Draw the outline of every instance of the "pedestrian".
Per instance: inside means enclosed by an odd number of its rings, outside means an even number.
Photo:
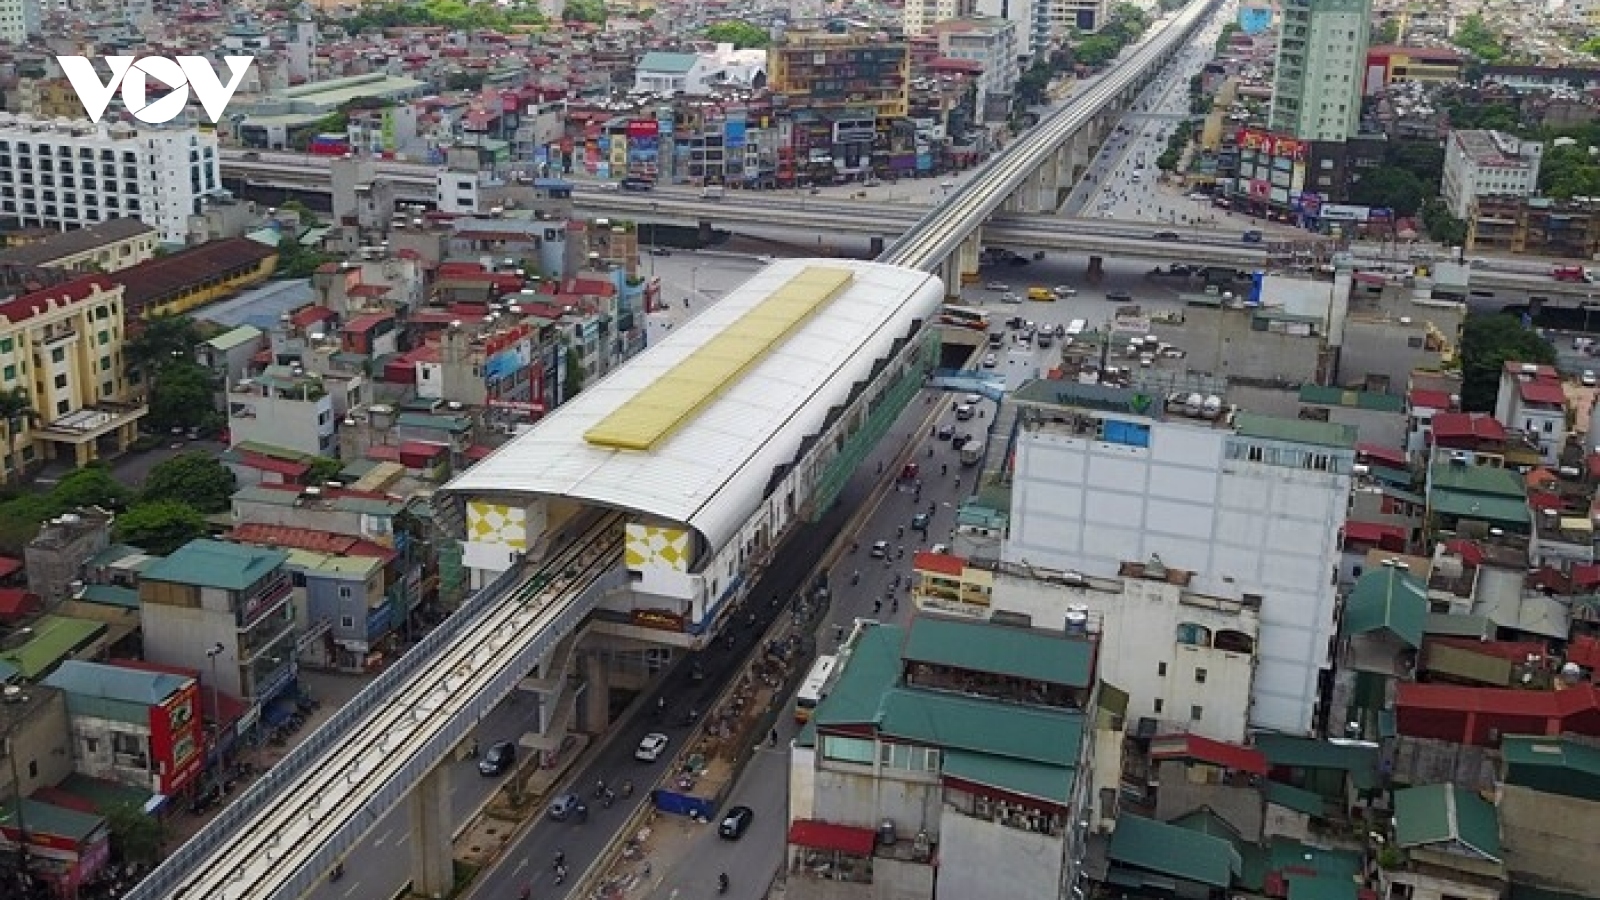
[[[769,731],[769,746],[776,747],[778,736],[775,726]]]

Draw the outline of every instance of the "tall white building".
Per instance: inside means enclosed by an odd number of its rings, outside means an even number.
[[[1017,437],[1010,531],[1001,554],[1005,562],[1106,577],[1117,576],[1127,561],[1154,559],[1173,569],[1192,573],[1187,589],[1259,607],[1259,643],[1249,718],[1254,728],[1308,735],[1315,726],[1321,677],[1330,666],[1335,624],[1338,535],[1344,521],[1354,455],[1354,429],[1341,425],[1228,412],[1217,398],[1164,410],[1161,398],[1130,389],[1036,381],[1016,394],[1022,425]],[[1216,420],[1185,417],[1184,408],[1200,416],[1207,407]]]
[[[940,56],[949,58],[975,61],[983,67],[977,82],[976,112],[981,121],[1003,121],[1009,116],[1011,100],[1020,74],[1016,23],[995,17],[957,19],[939,23],[932,28],[939,41]]]
[[[30,36],[36,36],[40,34],[42,16],[40,0],[0,0],[0,40],[19,45],[25,43]]]
[[[1542,142],[1523,141],[1513,135],[1491,130],[1457,130],[1449,133],[1442,177],[1441,194],[1453,215],[1464,220],[1469,218],[1475,198],[1497,195],[1527,197],[1536,195],[1543,150]]]
[[[1358,132],[1362,82],[1370,34],[1371,0],[1285,0],[1282,12],[1269,123],[1270,131],[1309,141],[1343,142]]]
[[[161,243],[180,246],[186,243],[189,216],[202,212],[203,198],[221,191],[216,136],[191,128],[134,128],[120,124],[46,121],[0,113],[0,216],[14,217],[25,227],[65,229],[90,225],[114,218],[136,218],[157,229]]]

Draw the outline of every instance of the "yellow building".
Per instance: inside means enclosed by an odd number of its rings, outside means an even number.
[[[1383,88],[1399,83],[1419,83],[1427,85],[1451,84],[1462,80],[1466,61],[1461,54],[1447,48],[1406,47],[1387,45],[1370,47],[1367,54],[1368,77],[1364,93],[1370,96]]]
[[[68,80],[64,77],[40,79],[26,78],[18,80],[17,93],[17,111],[26,113],[40,119],[50,120],[58,118],[77,120],[86,118],[85,108]]]
[[[910,45],[903,41],[882,40],[869,33],[840,34],[812,31],[792,31],[768,51],[769,85],[771,92],[789,97],[791,107],[808,109],[814,112],[872,109],[878,119],[906,117],[909,106]]]
[[[913,595],[920,607],[972,613],[976,609],[987,609],[991,603],[995,574],[990,570],[969,566],[964,558],[942,553],[918,552],[913,556]]]
[[[64,231],[33,231],[0,252],[0,267],[34,268],[45,267],[84,273],[108,273],[131,267],[152,259],[159,245],[158,230],[134,218],[116,218],[81,228]]]
[[[86,276],[0,303],[0,475],[9,482],[31,466],[61,457],[78,466],[125,451],[137,436],[137,423],[148,411],[144,405],[126,403],[127,388],[122,359],[125,308],[123,287],[103,276]]]
[[[183,314],[262,283],[274,273],[278,260],[278,249],[254,240],[240,237],[214,241],[151,260],[112,274],[111,279],[125,287],[128,315],[133,318]]]

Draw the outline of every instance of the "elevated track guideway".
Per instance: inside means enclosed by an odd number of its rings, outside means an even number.
[[[579,626],[604,594],[626,587],[622,512],[592,513],[574,539],[557,542],[543,561],[515,566],[484,589],[343,708],[127,895],[132,900],[290,900],[307,895],[384,815],[415,791],[442,791],[440,764],[471,726],[512,691],[550,649]],[[1197,0],[1140,44],[1131,57],[1069,106],[1041,123],[990,162],[881,256],[878,261],[930,272],[959,254],[990,215],[1070,138],[1113,102],[1129,96],[1210,12],[1217,0]],[[448,843],[448,835],[417,835],[418,841]]]

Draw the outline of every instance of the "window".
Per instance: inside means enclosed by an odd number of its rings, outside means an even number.
[[[939,752],[937,749],[890,743],[879,744],[879,762],[883,767],[903,770],[933,772],[938,771]]]
[[[338,589],[339,597],[342,599],[351,599],[353,596],[353,589],[348,585],[341,585]]]
[[[1158,698],[1154,702],[1154,712],[1159,715],[1163,712],[1164,706],[1164,701]]]
[[[56,405],[56,411],[58,416],[65,416],[70,410],[70,404],[68,400],[62,399]]]
[[[66,389],[68,381],[67,375],[63,373],[55,376],[54,381],[54,385],[56,389],[61,390]]]
[[[1167,675],[1167,662],[1158,662],[1158,677],[1164,677]]]
[[[1197,668],[1195,671],[1195,682],[1198,684],[1202,684],[1206,683],[1207,677],[1207,670],[1203,668]]]
[[[874,759],[874,742],[868,739],[850,738],[835,736],[823,736],[823,759],[852,763],[871,765]]]
[[[1203,707],[1199,705],[1192,705],[1190,711],[1190,717],[1191,721],[1198,721],[1202,719],[1203,715]]]
[[[343,615],[340,618],[340,622],[341,628],[349,629],[354,627],[355,624],[353,616]]]
[[[51,358],[53,363],[63,363],[65,354],[64,348],[59,347],[52,349]]]

